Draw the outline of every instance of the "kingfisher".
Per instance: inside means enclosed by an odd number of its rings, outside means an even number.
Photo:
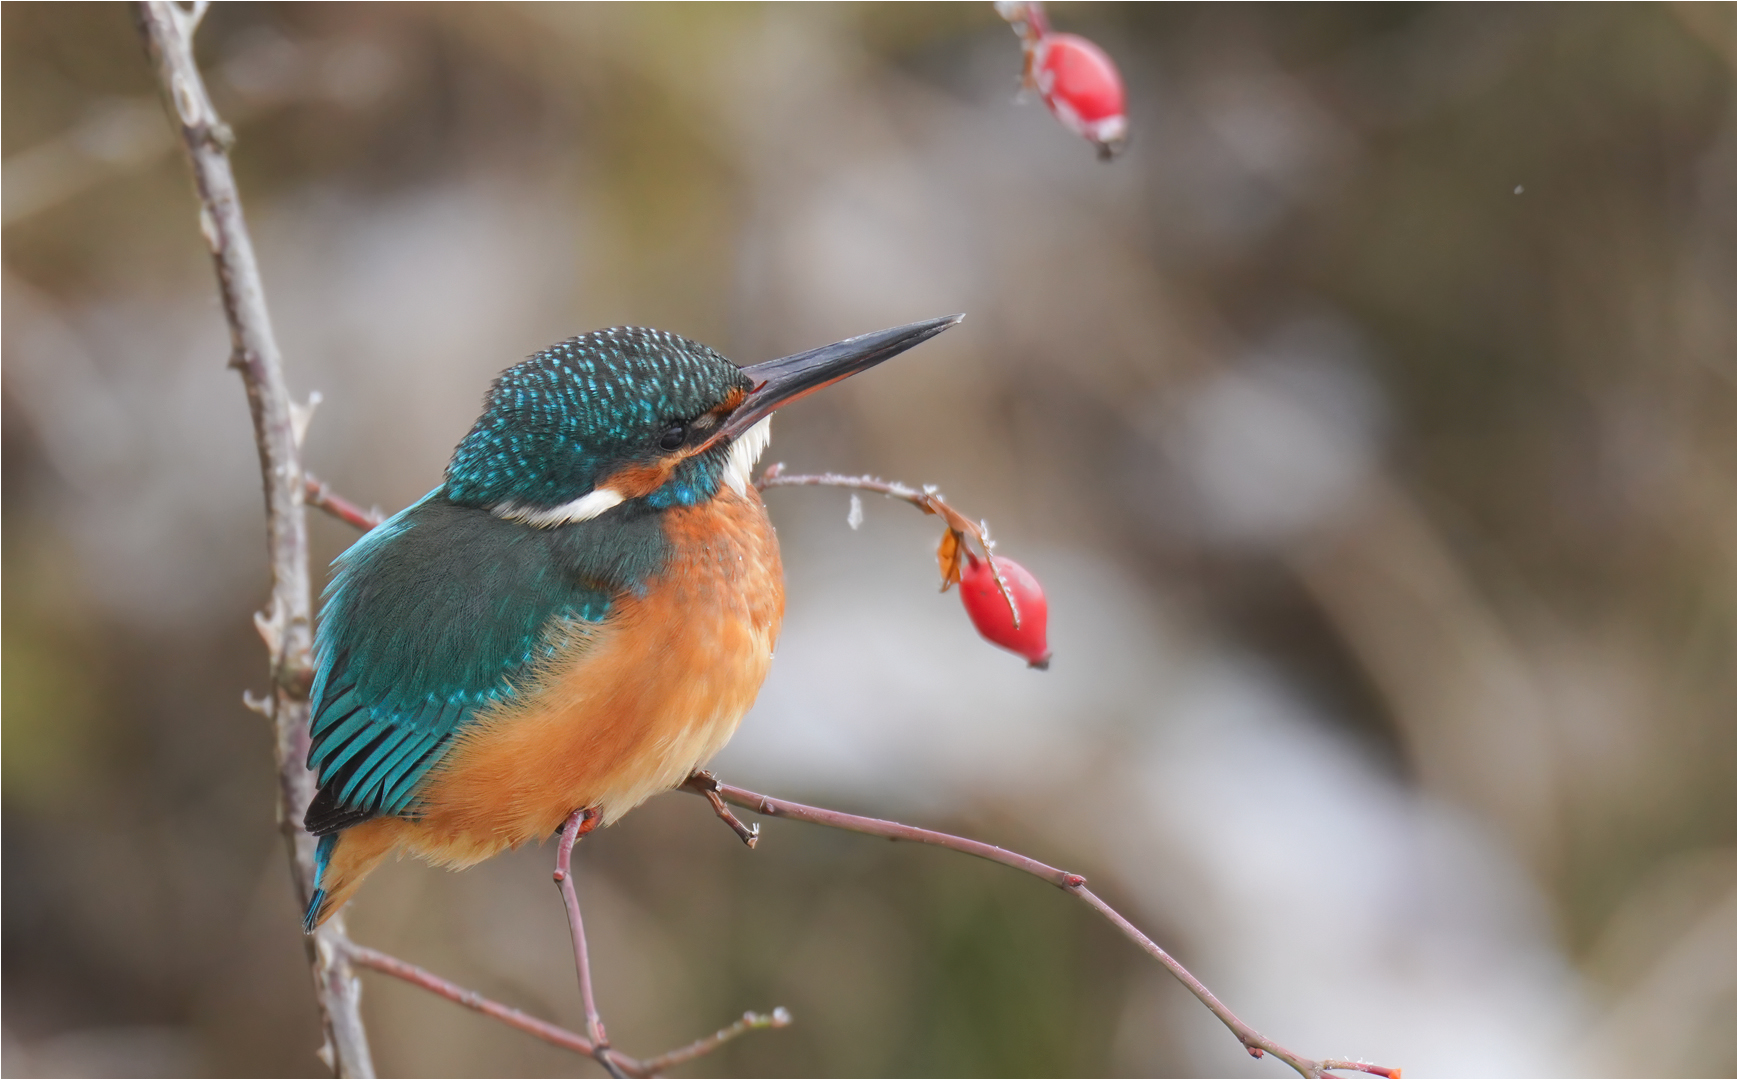
[[[315,639],[308,763],[320,785],[303,822],[317,838],[314,889],[303,921],[308,933],[332,915],[388,855],[402,851],[457,869],[554,833],[575,810],[590,810],[607,826],[649,797],[680,784],[728,742],[768,673],[784,609],[782,567],[776,535],[750,473],[769,441],[772,411],[903,352],[959,322],[957,314],[867,334],[744,368],[699,343],[665,331],[627,326],[594,331],[537,353],[500,374],[486,394],[482,413],[451,456],[442,485],[370,531],[336,560]]]

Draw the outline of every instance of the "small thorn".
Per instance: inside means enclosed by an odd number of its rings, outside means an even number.
[[[323,400],[321,393],[317,390],[310,393],[306,404],[303,405],[292,400],[288,403],[294,441],[298,449],[303,445],[308,427],[318,406]]]
[[[764,490],[766,484],[777,478],[783,471],[785,467],[784,462],[777,462],[768,466],[763,472],[755,485],[759,490]]]
[[[719,782],[714,774],[704,770],[693,773],[680,787],[700,793],[707,799],[717,817],[735,832],[748,848],[754,849],[758,842],[760,829],[759,822],[750,827],[741,822],[728,807],[719,793]]]
[[[268,616],[263,612],[256,611],[253,617],[256,630],[266,644],[269,654],[275,658],[279,653],[280,637],[277,630],[272,624]]]

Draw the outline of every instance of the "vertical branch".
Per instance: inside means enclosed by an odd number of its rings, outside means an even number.
[[[273,721],[279,780],[279,814],[298,894],[305,905],[312,892],[314,841],[300,826],[316,785],[306,766],[308,694],[312,679],[310,582],[300,438],[307,415],[291,402],[235,180],[226,152],[234,136],[213,109],[193,56],[192,37],[206,5],[185,9],[164,0],[145,0],[135,5],[136,17],[190,162],[200,205],[200,226],[215,263],[220,293],[231,336],[230,364],[241,374],[252,415],[264,489],[272,585],[269,608],[254,618],[270,652],[272,689],[256,706]],[[374,1071],[359,1011],[360,982],[351,971],[341,917],[336,915],[306,940],[326,1037],[322,1056],[340,1077],[371,1077]]]
[[[586,1026],[586,1033],[593,1046],[593,1056],[613,1078],[627,1075],[615,1060],[596,1004],[582,914],[572,874],[572,854],[574,845],[601,822],[601,812],[596,807],[574,811],[566,820],[558,837],[556,868],[553,876],[561,894],[568,917]]]

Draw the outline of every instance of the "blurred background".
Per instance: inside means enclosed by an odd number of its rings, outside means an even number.
[[[1107,165],[1034,103],[1016,103],[1019,44],[988,3],[937,5],[213,5],[197,39],[214,97],[238,133],[235,158],[293,391],[325,396],[306,443],[309,467],[360,503],[396,510],[434,485],[495,372],[547,344],[605,324],[654,324],[753,362],[888,325],[964,310],[966,323],[914,354],[780,414],[768,461],[935,483],[1047,583],[1056,663],[1043,675],[983,643],[935,579],[936,520],[875,498],[853,532],[842,491],[769,492],[785,553],[790,607],[772,678],[717,769],[735,784],[975,835],[1083,873],[1258,1028],[1307,1055],[1363,1055],[1412,1075],[1734,1074],[1734,6],[1054,5],[1052,22],[1101,43],[1128,79],[1133,145]],[[317,1075],[317,1027],[275,813],[269,731],[240,699],[266,681],[252,614],[267,592],[257,461],[188,181],[125,6],[4,5],[4,1072],[13,1076]],[[794,1027],[744,1038],[688,1075],[1285,1075],[1279,1062],[1251,1060],[1206,1011],[1082,904],[1006,868],[778,821],[751,854],[691,796],[666,795],[583,845],[578,856],[605,1017],[619,1047],[651,1055],[753,1009],[791,1008]],[[547,846],[453,875],[407,861],[380,871],[350,909],[353,935],[546,1018],[581,1023]],[[364,974],[374,1053],[383,1075],[590,1075],[594,1066],[392,980]],[[356,535],[315,515],[316,573]]]

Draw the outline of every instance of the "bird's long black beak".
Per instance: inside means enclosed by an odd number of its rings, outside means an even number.
[[[955,314],[853,337],[809,351],[742,368],[756,384],[741,404],[731,414],[715,438],[724,440],[735,439],[777,408],[878,364],[933,337],[962,320],[964,314]]]

